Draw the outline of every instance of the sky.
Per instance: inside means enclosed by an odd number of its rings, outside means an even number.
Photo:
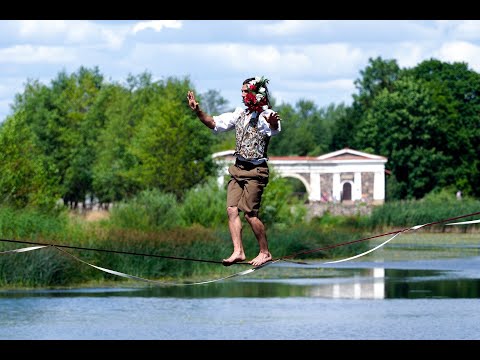
[[[311,100],[320,108],[335,104],[352,104],[352,94],[358,93],[353,82],[360,78],[370,59],[380,57],[386,60],[396,60],[401,68],[410,68],[425,60],[433,58],[446,62],[466,62],[471,69],[480,73],[480,20],[0,20],[0,122],[10,115],[15,94],[22,93],[27,80],[37,80],[48,86],[60,72],[74,73],[82,66],[89,68],[97,67],[107,81],[125,83],[128,76],[149,72],[154,80],[161,80],[172,76],[190,79],[197,93],[204,93],[209,90],[217,90],[228,102],[228,107],[242,106],[240,89],[243,79],[255,76],[265,76],[270,79],[269,90],[277,104],[285,103],[293,105],[300,100]]]

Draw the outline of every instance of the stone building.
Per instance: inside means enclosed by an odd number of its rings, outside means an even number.
[[[363,203],[373,205],[383,204],[385,200],[385,165],[387,158],[377,155],[367,153],[347,148],[316,157],[300,156],[270,156],[269,163],[280,176],[296,178],[302,182],[308,195],[309,204],[322,203],[341,203],[345,205],[357,203]],[[222,165],[222,170],[219,176],[219,182],[223,183],[228,172],[228,166],[234,162],[233,149],[213,154],[213,158]]]

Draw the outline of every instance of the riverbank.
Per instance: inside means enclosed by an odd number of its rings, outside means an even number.
[[[480,256],[480,233],[431,233],[423,231],[402,233],[377,249],[355,260],[383,262],[394,261],[434,260]],[[137,270],[130,274],[144,278],[153,282],[136,280],[112,275],[106,278],[99,276],[100,270],[89,268],[90,277],[85,277],[84,281],[71,284],[52,286],[24,286],[12,284],[0,287],[1,290],[28,290],[44,288],[48,289],[97,288],[141,288],[147,286],[173,286],[177,284],[188,284],[209,281],[214,282],[225,277],[231,276],[251,268],[239,264],[229,267],[209,265],[212,271],[193,271],[189,275],[181,276],[163,275],[152,277],[146,273],[142,274],[140,269],[144,267],[139,260]],[[261,271],[255,272],[248,275],[248,279],[287,277],[308,277],[312,275],[300,265],[290,262],[281,262],[276,265],[268,266]],[[393,235],[367,240],[363,251],[357,251],[354,255],[373,249],[390,239]],[[333,258],[311,257],[303,262],[308,263],[319,263],[344,259],[347,255]],[[327,276],[332,274],[332,269],[324,268],[316,275]],[[116,268],[106,267],[111,270],[125,272],[119,264]],[[290,258],[288,260],[302,262],[298,259]],[[77,264],[85,269],[88,265]],[[275,248],[271,248],[272,252],[275,258]],[[100,268],[104,264],[97,264]]]

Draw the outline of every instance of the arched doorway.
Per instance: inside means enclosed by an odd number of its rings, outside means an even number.
[[[292,194],[290,196],[293,198],[295,198],[304,202],[308,202],[308,191],[306,187],[304,182],[298,177],[288,176],[284,176],[283,179],[288,183],[292,190]]]
[[[351,201],[352,197],[352,186],[350,182],[346,182],[343,184],[342,191],[341,201]]]

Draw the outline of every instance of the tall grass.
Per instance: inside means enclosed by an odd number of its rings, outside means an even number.
[[[185,224],[191,225],[198,224],[207,227],[215,227],[224,224],[227,218],[226,207],[226,188],[219,186],[215,178],[211,178],[205,183],[195,187],[187,192],[181,205],[181,213]]]
[[[77,264],[60,255],[56,249],[49,247],[29,252],[19,253],[0,254],[0,286],[14,286],[31,287],[41,285],[64,285],[84,281],[83,273],[79,269]],[[38,242],[45,244],[60,244],[62,240],[68,238],[70,244],[74,246],[77,242],[78,231],[73,231],[67,212],[61,212],[56,214],[50,213],[43,213],[30,209],[18,210],[2,207],[0,211],[0,252],[27,247],[33,245],[4,241],[6,240]]]
[[[388,202],[381,206],[374,208],[371,215],[365,219],[365,225],[371,229],[383,229],[389,227],[407,227],[450,219],[459,216],[471,214],[480,211],[480,201],[470,198],[456,199],[454,195],[443,191],[442,192],[430,194],[420,200],[408,200]],[[446,231],[447,227],[444,223],[432,225],[429,230],[432,231]],[[465,221],[478,219],[479,215],[475,217],[466,217],[457,221]]]
[[[334,229],[330,227],[324,226],[314,223],[308,224],[299,224],[283,229],[272,230],[269,234],[268,239],[271,250],[274,257],[286,257],[293,260],[298,259],[330,259],[346,257],[365,251],[368,247],[368,242],[359,242],[352,244],[345,244],[355,240],[359,240],[365,237],[364,231],[357,231],[355,227],[349,226]],[[256,247],[256,243],[252,246]]]
[[[130,280],[101,271],[71,257],[68,254],[93,265],[153,280],[170,281],[190,281],[195,278],[201,280],[229,275],[245,268],[240,265],[225,267],[221,265],[221,259],[228,257],[233,249],[224,208],[222,190],[214,183],[205,183],[202,187],[187,193],[184,204],[179,204],[174,198],[156,191],[146,191],[130,202],[122,204],[112,210],[110,219],[91,223],[66,213],[47,214],[32,210],[15,210],[0,207],[0,237],[4,240],[21,240],[61,245],[60,250],[54,246],[24,253],[0,254],[0,287],[44,287],[71,286],[112,282],[116,283]],[[336,259],[355,255],[371,247],[367,241],[359,241],[378,229],[413,226],[480,211],[480,201],[466,198],[459,200],[444,193],[430,195],[421,200],[390,202],[374,209],[371,216],[333,216],[327,213],[308,222],[299,220],[295,223],[282,222],[266,225],[269,248],[274,258],[285,257],[290,260],[319,259]],[[242,216],[244,247],[248,260],[258,255],[259,248],[253,232]],[[29,246],[0,240],[0,251],[9,250]],[[444,225],[440,225],[430,231],[443,231]]]
[[[281,224],[287,226],[305,222],[307,210],[302,200],[292,196],[293,188],[292,184],[285,178],[280,177],[272,168],[270,175],[270,179],[269,183],[265,189],[262,199],[262,206],[260,212],[260,216],[266,225]]]
[[[9,207],[0,207],[0,236],[4,238],[27,238],[34,239],[40,236],[45,236],[49,237],[60,233],[64,233],[65,229],[68,225],[68,217],[67,212],[62,212],[57,215],[47,213],[43,213],[34,209],[17,210]]]
[[[15,225],[18,234],[22,234],[22,240],[32,240],[60,246],[60,251],[53,246],[25,253],[4,254],[0,255],[0,287],[50,287],[95,284],[103,282],[124,282],[129,280],[99,270],[89,266],[82,261],[97,266],[153,280],[170,281],[186,281],[193,279],[208,279],[214,277],[222,277],[240,271],[246,267],[239,265],[225,268],[221,263],[221,259],[228,257],[233,249],[227,224],[214,228],[207,228],[198,224],[192,226],[150,231],[113,226],[108,222],[87,223],[76,218],[56,218],[48,219],[45,215],[29,213],[30,222],[18,221]],[[287,228],[278,227],[267,230],[270,249],[274,258],[287,256],[291,259],[328,258],[361,251],[366,245],[362,244],[347,247],[321,251],[316,250],[351,240],[353,236],[361,236],[346,228],[341,231],[325,230],[315,224],[305,225],[300,224]],[[259,253],[258,244],[251,229],[244,221],[244,244],[247,257],[251,259]],[[24,247],[17,244],[0,242],[0,251]],[[42,224],[57,222],[63,226],[42,226]],[[20,230],[26,223],[29,229]],[[8,210],[1,218],[8,218]],[[78,260],[67,255],[71,255],[83,261]]]
[[[116,204],[111,211],[109,223],[114,227],[125,229],[136,229],[146,231],[155,231],[197,225],[201,225],[205,227],[212,227],[225,226],[227,220],[226,203],[226,184],[219,186],[217,179],[212,177],[188,191],[181,202],[177,201],[175,197],[171,194],[164,193],[157,189],[144,191],[132,199]],[[281,224],[288,226],[304,222],[308,210],[299,199],[291,197],[291,185],[272,171],[271,180],[266,189],[262,201],[260,216],[266,225]]]
[[[119,228],[145,230],[143,231],[162,229],[168,229],[185,225],[180,212],[180,208],[174,195],[168,193],[164,193],[157,189],[142,191],[135,197],[129,201],[124,201],[114,205],[111,211],[110,221],[113,226]]]

